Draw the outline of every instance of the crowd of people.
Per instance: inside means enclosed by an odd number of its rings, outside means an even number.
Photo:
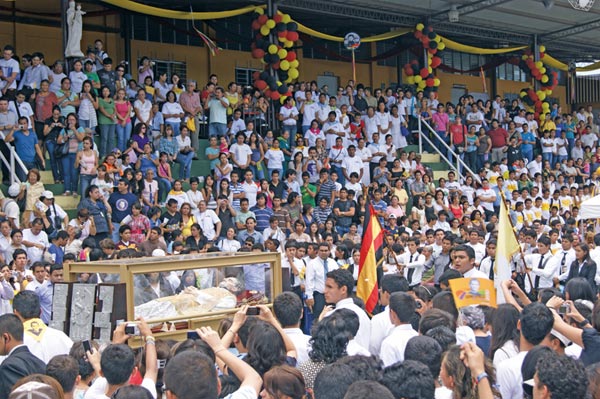
[[[73,62],[68,75],[61,61],[48,68],[41,53],[22,56],[23,72],[11,46],[4,46],[0,80],[0,152],[13,145],[28,171],[18,171],[22,183],[12,184],[0,199],[0,334],[3,338],[0,399],[45,391],[49,397],[103,398],[165,397],[299,398],[366,398],[378,394],[388,398],[582,398],[597,391],[600,335],[596,287],[600,282],[600,236],[595,225],[578,223],[579,204],[595,194],[600,163],[598,118],[588,106],[567,114],[555,103],[546,120],[540,121],[517,99],[476,100],[467,94],[456,105],[408,88],[373,89],[352,81],[334,93],[314,82],[297,82],[293,95],[277,105],[266,100],[260,91],[230,83],[225,90],[213,74],[204,87],[155,71],[153,61],[143,56],[133,78],[124,62],[115,66],[98,40],[85,59]],[[87,351],[49,327],[54,283],[61,282],[63,263],[212,252],[281,252],[284,292],[273,299],[273,311],[259,305],[258,316],[247,316],[245,307],[223,322],[218,333],[206,327],[196,332],[199,338],[177,343],[155,339],[145,321],[138,321],[141,338],[126,336],[123,324],[115,331],[112,345]],[[483,305],[456,309],[448,281],[459,277],[498,279],[494,268],[499,212],[504,197],[522,250],[512,263],[513,278],[500,284],[506,303],[495,309]],[[379,304],[371,316],[355,294],[364,221],[371,204],[384,232],[383,257],[378,267]],[[226,275],[192,270],[147,275],[145,301],[178,293],[184,286],[213,287]],[[460,156],[466,166],[434,182],[432,170],[420,160],[422,155],[404,148],[420,140],[415,130],[421,118],[437,133],[425,133],[435,146],[425,141],[425,152],[441,151],[450,161]],[[269,281],[261,268],[245,267],[236,276],[244,288],[267,293]],[[80,197],[76,218],[71,219],[44,184],[64,184],[63,195]],[[210,175],[192,176],[193,159],[210,160]],[[108,282],[111,277],[101,274],[81,274],[81,283]],[[39,168],[51,168],[54,182],[42,182]],[[136,353],[123,343],[139,339],[143,348]],[[200,152],[200,137],[208,136],[209,146]],[[172,177],[178,164],[179,179]]]

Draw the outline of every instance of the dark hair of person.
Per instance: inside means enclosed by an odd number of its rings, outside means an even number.
[[[395,398],[428,399],[434,398],[435,388],[434,378],[428,367],[421,363],[413,360],[406,360],[401,363],[396,363],[384,369],[382,380],[382,384],[390,390]]]
[[[425,311],[422,315],[419,324],[419,331],[423,336],[430,330],[436,327],[440,326],[444,326],[448,328],[454,332],[456,328],[456,324],[451,314],[445,311],[440,309],[433,308]]]
[[[408,292],[409,288],[408,280],[402,276],[395,274],[388,274],[383,276],[380,283],[382,292],[386,292],[391,294],[397,292]]]
[[[536,367],[539,361],[543,360],[552,355],[553,351],[550,347],[542,346],[538,345],[530,349],[523,360],[520,370],[522,378],[523,377],[522,381],[526,381],[534,378],[534,375],[536,371]],[[531,385],[523,383],[522,386],[525,398],[533,398],[533,388]]]
[[[34,291],[24,290],[15,295],[13,301],[13,307],[14,311],[18,312],[22,318],[26,320],[34,318],[39,318],[41,313],[40,300],[38,295]]]
[[[554,316],[548,307],[538,302],[534,302],[524,307],[521,313],[520,321],[521,333],[524,338],[532,345],[538,345],[546,338],[552,329],[554,322]]]
[[[394,397],[390,390],[377,381],[369,380],[371,381],[356,381],[349,387],[344,399],[369,399],[373,398],[384,399],[394,399]]]
[[[441,365],[441,359],[443,351],[439,343],[431,337],[419,335],[421,336],[416,336],[410,339],[407,344],[405,350],[405,356],[404,360],[414,360],[422,363],[428,367],[434,376],[439,376]]]
[[[73,357],[78,363],[78,374],[82,380],[86,380],[89,377],[95,372],[93,367],[87,359],[83,345],[82,341],[75,341],[69,352],[69,356]],[[92,347],[98,350],[98,345],[94,341],[90,341]]]
[[[266,323],[261,323],[252,327],[248,338],[247,347],[248,353],[244,360],[249,364],[262,376],[273,367],[284,364],[286,359],[286,353],[284,341],[277,329],[271,325]]]
[[[354,279],[351,272],[347,270],[343,269],[337,269],[327,273],[326,277],[331,279],[335,281],[339,288],[346,287],[347,289],[347,296],[348,298],[352,296],[352,292],[355,284]]]
[[[284,328],[293,326],[299,323],[299,322],[302,317],[302,312],[303,308],[301,299],[295,294],[291,292],[283,292],[276,297],[273,302],[273,313],[282,326]]]
[[[283,365],[274,367],[264,374],[264,388],[272,397],[280,397],[284,395],[292,399],[303,399],[306,394],[304,377],[298,369],[287,365]]]
[[[412,319],[416,309],[416,302],[413,296],[405,292],[395,292],[390,296],[389,303],[389,309],[395,313],[399,320],[403,323],[408,323]]]
[[[24,331],[23,322],[14,314],[8,313],[0,316],[0,335],[7,333],[16,341],[23,341],[23,337]]]
[[[477,376],[472,376],[470,370],[465,364],[461,358],[461,347],[457,345],[452,345],[445,353],[443,357],[442,362],[450,375],[454,379],[453,398],[478,398],[477,384],[473,384],[473,379]],[[501,397],[495,388],[496,380],[496,374],[491,361],[487,357],[484,364],[484,370],[488,375],[488,379],[495,397]]]
[[[448,286],[449,284],[449,280],[455,279],[458,278],[462,278],[462,274],[456,270],[454,269],[449,269],[445,271],[444,271],[440,277],[439,279],[439,283]]]
[[[115,391],[111,397],[111,399],[153,399],[152,394],[144,387],[140,385],[127,385],[122,387],[121,387]]]
[[[324,367],[316,376],[314,383],[314,398],[343,399],[348,389],[356,379],[353,369],[344,364],[329,364]]]
[[[109,385],[121,385],[128,381],[130,376],[134,369],[135,361],[133,350],[129,346],[122,344],[117,345],[110,345],[102,352],[101,359],[101,370]]]
[[[46,374],[51,377],[57,380],[66,394],[72,392],[77,378],[79,374],[79,365],[76,359],[68,355],[56,355],[48,363],[46,369]]]
[[[350,337],[346,330],[344,320],[334,317],[335,313],[313,325],[311,332],[312,337],[310,340],[311,349],[309,352],[309,356],[312,361],[317,362],[323,361],[328,364],[334,362],[340,358],[347,355],[346,351],[346,347],[349,341]]]
[[[543,361],[538,361],[536,369],[539,383],[546,386],[552,398],[581,398],[585,397],[588,385],[588,379],[583,365],[580,361],[564,355],[562,357],[554,353]]]
[[[444,352],[452,345],[456,344],[456,335],[454,331],[447,327],[443,326],[437,326],[427,331],[425,335],[432,338],[436,340],[441,347]]]
[[[491,322],[493,332],[490,347],[490,358],[493,358],[496,351],[503,347],[504,344],[509,341],[513,341],[517,348],[519,347],[519,332],[517,328],[517,324],[520,316],[519,312],[513,305],[504,303],[506,304],[500,304],[494,313]]]
[[[452,293],[449,291],[442,291],[434,296],[432,300],[432,307],[436,309],[440,309],[446,311],[453,316],[455,323],[458,317],[458,311],[456,307]]]
[[[565,286],[565,296],[568,296],[568,300],[574,301],[579,299],[586,300],[593,302],[596,300],[596,296],[588,280],[582,277],[575,277],[567,282]]]
[[[345,356],[335,362],[335,364],[344,364],[349,366],[354,371],[357,376],[357,380],[363,380],[380,381],[383,371],[383,363],[379,357],[374,355],[369,356],[359,355],[353,356]]]
[[[216,370],[213,360],[204,354],[196,351],[186,351],[175,356],[167,363],[164,375],[164,381],[169,390],[179,399],[214,398],[218,398],[218,383]]]

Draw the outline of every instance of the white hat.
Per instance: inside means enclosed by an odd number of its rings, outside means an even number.
[[[47,199],[54,199],[54,196],[52,192],[48,190],[44,190],[40,196],[40,199],[44,198]]]
[[[159,248],[158,248],[154,250],[153,251],[151,255],[153,257],[165,257],[166,255],[165,251]]]
[[[21,187],[19,183],[14,183],[10,185],[8,191],[9,196],[14,197],[18,196],[21,190]]]

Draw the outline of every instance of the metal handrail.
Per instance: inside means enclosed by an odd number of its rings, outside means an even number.
[[[437,133],[427,122],[418,117],[419,147],[421,154],[422,152],[422,139],[425,139],[436,151],[448,164],[451,168],[455,170],[459,177],[459,179],[463,179],[464,177],[460,170],[460,165],[468,172],[471,174],[474,180],[481,184],[481,180],[479,176],[470,169],[466,164],[460,157],[458,153],[457,155],[452,149]],[[427,136],[423,134],[422,127],[423,123],[430,132],[431,132],[446,149],[453,154],[457,161],[456,166],[450,162],[447,158],[441,151]]]
[[[7,146],[10,152],[10,160],[7,160],[3,153],[0,152],[0,159],[4,165],[9,171],[10,175],[10,183],[21,183],[21,182],[16,173],[15,163],[25,172],[24,174],[26,177],[28,170],[20,158],[14,147],[10,144],[6,143]],[[0,130],[0,139],[5,140],[5,135]]]

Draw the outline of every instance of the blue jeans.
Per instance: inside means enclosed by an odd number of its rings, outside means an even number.
[[[477,170],[472,170],[476,173],[482,168],[483,168],[485,162],[487,162],[488,158],[488,154],[486,153],[482,154],[478,154],[477,157],[478,162],[477,163]]]
[[[127,123],[124,127],[120,124],[116,124],[117,142],[117,146],[123,153],[127,148],[127,143],[131,137],[132,125],[131,123]]]
[[[119,223],[112,222],[113,229],[111,239],[116,243],[120,241],[119,231],[120,225]]]
[[[159,177],[158,179],[159,189],[159,196],[158,200],[159,202],[163,202],[165,200],[166,196],[171,189],[172,186],[170,181],[166,178]]]
[[[90,120],[88,120],[78,119],[78,122],[79,126],[85,129],[85,128],[89,128],[91,127],[91,123]]]
[[[310,125],[302,125],[302,131],[303,137],[310,128]]]
[[[23,182],[27,181],[27,174],[21,167],[17,167],[17,177]],[[37,168],[37,164],[34,162],[28,162],[24,160],[22,160],[23,163],[27,170],[28,171],[32,169]]]
[[[63,172],[62,164],[59,159],[55,158],[54,152],[57,145],[56,141],[50,140],[45,142],[49,154],[51,170],[53,175],[54,181],[63,181]]]
[[[100,144],[99,149],[100,157],[103,158],[114,148],[115,136],[116,128],[116,124],[100,124]]]
[[[477,173],[477,151],[475,150],[476,151],[466,152],[464,154],[464,161],[467,167],[471,169],[474,173]]]
[[[340,237],[344,237],[342,236],[349,232],[349,227],[336,226],[335,229],[339,236]]]
[[[190,179],[191,167],[192,161],[195,153],[192,151],[187,154],[180,153],[177,155],[176,162],[180,164],[179,179]]]
[[[553,153],[551,152],[544,152],[542,153],[543,161],[549,161],[551,166],[553,167],[554,166],[553,159]]]
[[[217,136],[218,137],[225,136],[227,133],[227,125],[223,123],[212,122],[214,123],[209,123],[208,129],[209,137]]]
[[[62,169],[63,167],[64,186],[65,192],[77,193],[78,184],[78,170],[74,167],[76,157],[76,153],[69,153],[61,159]]]
[[[527,159],[527,162],[531,162],[533,159],[533,149],[523,149],[522,147],[522,153],[523,157]]]
[[[568,157],[567,155],[562,155],[558,156],[558,155],[554,157],[554,162],[560,162],[561,164],[565,161],[567,161]]]
[[[80,174],[80,187],[81,193],[80,193],[82,197],[85,196],[86,191],[89,186],[90,186],[92,181],[96,176],[97,175],[94,175]]]
[[[567,139],[568,145],[568,156],[571,156],[571,153],[574,146],[575,139],[573,138],[569,138]]]
[[[295,147],[295,137],[297,130],[297,125],[295,124],[293,125],[282,125],[282,132],[289,132],[289,136],[288,141],[290,148]]]
[[[258,165],[249,165],[249,169],[253,172],[254,178],[254,180],[260,180],[265,178],[264,169],[264,165],[262,165],[260,170],[258,169]],[[280,174],[281,177],[284,174]]]
[[[274,168],[268,168],[268,177],[271,178],[272,178],[272,175],[273,171],[278,171],[280,176],[284,175],[282,169]]]

